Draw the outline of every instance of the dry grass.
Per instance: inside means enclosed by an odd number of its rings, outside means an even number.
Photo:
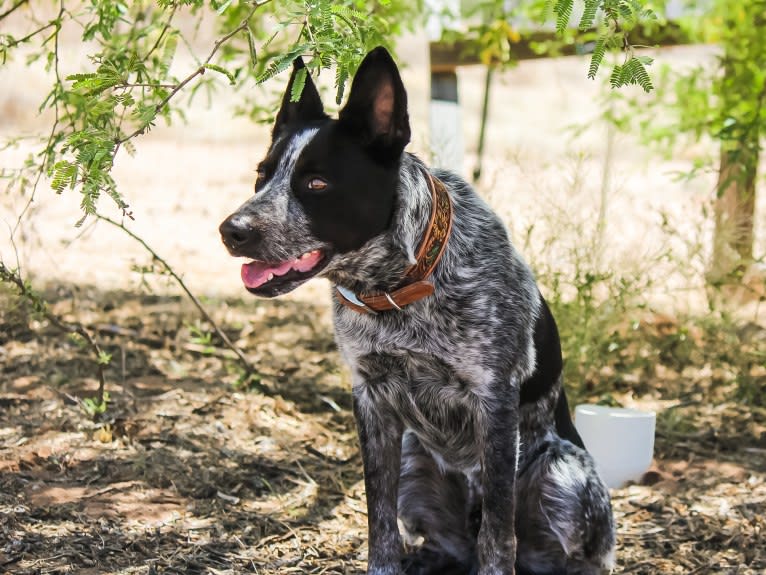
[[[232,388],[238,377],[227,360],[189,345],[189,317],[177,299],[85,290],[80,292],[81,312],[116,358],[109,373],[111,398],[107,415],[95,423],[73,399],[91,396],[97,386],[88,354],[44,325],[26,326],[18,312],[7,311],[0,322],[0,354],[3,359],[0,407],[0,569],[15,574],[62,573],[302,573],[357,574],[364,570],[366,545],[364,492],[347,382],[332,341],[327,306],[295,302],[222,303],[216,309],[228,332],[253,354],[268,396]],[[665,370],[633,401],[646,406],[665,406],[657,437],[656,466],[643,483],[613,491],[619,536],[618,573],[755,574],[766,568],[766,555],[762,543],[766,514],[766,411],[729,402],[709,384],[714,378]],[[114,335],[114,324],[132,329],[130,337]]]
[[[232,117],[233,99],[223,91],[211,109],[199,100],[188,110],[189,126],[160,127],[138,141],[138,156],[118,158],[114,176],[137,217],[132,228],[158,250],[198,293],[215,296],[215,315],[255,362],[268,396],[233,387],[239,376],[223,352],[193,341],[188,326],[197,320],[183,303],[171,296],[145,296],[130,266],[147,264],[148,256],[125,236],[102,225],[76,230],[79,197],[73,193],[58,197],[43,185],[18,241],[23,267],[39,284],[60,286],[51,294],[58,313],[74,315],[96,330],[114,358],[108,374],[111,399],[106,417],[95,423],[78,401],[95,393],[94,367],[88,353],[41,322],[28,322],[9,297],[0,297],[0,572],[24,574],[167,573],[361,573],[365,565],[366,523],[362,476],[350,407],[349,385],[332,341],[325,283],[316,282],[280,301],[242,301],[236,261],[227,256],[217,238],[217,223],[248,196],[269,130]],[[654,469],[643,484],[613,491],[619,534],[618,573],[753,574],[766,571],[763,541],[766,512],[766,412],[731,400],[736,367],[711,365],[704,353],[684,362],[663,362],[660,347],[681,332],[677,321],[669,334],[649,334],[627,354],[643,360],[639,372],[620,351],[593,370],[592,378],[612,386],[621,402],[662,408]],[[553,271],[566,269],[569,250],[583,250],[580,240],[592,231],[601,180],[604,127],[597,122],[575,146],[564,132],[567,125],[592,121],[598,109],[599,85],[585,80],[586,62],[580,58],[527,62],[499,76],[493,92],[482,191],[521,240],[534,227],[527,253]],[[700,216],[712,189],[712,176],[690,183],[673,182],[670,171],[687,169],[694,157],[711,151],[698,144],[667,163],[652,159],[628,136],[617,140],[607,214],[608,261],[639,266],[652,254],[669,246],[691,265],[704,260],[704,242],[710,226]],[[37,105],[49,86],[43,73],[27,68],[23,56],[0,69],[0,137],[46,130],[48,118],[37,115]],[[401,49],[415,132],[412,149],[427,157],[425,42],[411,37]],[[483,70],[461,71],[465,134],[477,134]],[[61,47],[66,73],[86,70],[85,47],[73,37]],[[689,291],[679,292],[662,271],[665,307],[682,308],[692,299]],[[12,223],[29,196],[1,195],[0,219]],[[2,167],[18,166],[35,147],[27,141],[20,149],[0,151]],[[671,50],[661,56],[688,62],[711,56],[708,49]],[[683,229],[671,239],[661,234],[659,212]],[[766,226],[766,194],[760,194],[756,228]],[[0,242],[0,256],[11,266],[16,256],[9,242]],[[763,350],[763,328],[755,325],[751,346]],[[161,279],[148,278],[156,293],[170,293]],[[206,47],[214,38],[205,26],[197,41]],[[180,56],[174,64],[181,73],[194,63]],[[464,173],[473,168],[471,135]],[[766,236],[761,235],[756,249],[763,254]],[[576,382],[588,400],[588,382]],[[765,378],[755,365],[752,377]]]

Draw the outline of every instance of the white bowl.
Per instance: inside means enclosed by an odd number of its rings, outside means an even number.
[[[589,453],[594,457],[600,475],[609,488],[616,488],[623,486],[626,482],[638,480],[650,467],[653,455],[656,413],[631,409],[582,404],[575,408],[575,425]]]

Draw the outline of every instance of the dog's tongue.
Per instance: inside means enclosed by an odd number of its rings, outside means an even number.
[[[274,264],[256,260],[242,265],[241,272],[241,277],[245,286],[249,288],[257,288],[270,280],[270,276],[281,276],[292,270],[303,272],[309,271],[318,263],[321,258],[321,254],[320,250],[313,250],[294,260]]]

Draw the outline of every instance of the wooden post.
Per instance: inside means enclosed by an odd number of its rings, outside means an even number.
[[[437,167],[448,168],[457,173],[463,173],[464,149],[462,126],[462,115],[459,102],[457,72],[457,61],[446,63],[439,62],[433,58],[433,48],[437,46],[442,34],[444,13],[448,11],[455,16],[459,15],[460,0],[427,0],[434,13],[427,27],[431,43],[430,71],[431,75],[430,122],[430,145],[432,154],[431,163]]]

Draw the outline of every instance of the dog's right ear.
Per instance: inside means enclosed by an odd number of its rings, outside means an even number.
[[[395,160],[399,158],[410,139],[410,128],[407,107],[407,95],[397,67],[389,52],[384,47],[378,47],[370,52],[363,60],[353,80],[348,101],[339,114],[340,124],[350,133],[359,137],[364,144],[375,148],[379,157],[383,159]]]
[[[276,117],[272,133],[272,138],[276,137],[282,129],[291,124],[307,123],[327,118],[319,94],[301,57],[294,59],[292,73],[282,100],[281,107]],[[293,86],[299,73],[305,73],[305,83],[298,102],[291,102]]]

